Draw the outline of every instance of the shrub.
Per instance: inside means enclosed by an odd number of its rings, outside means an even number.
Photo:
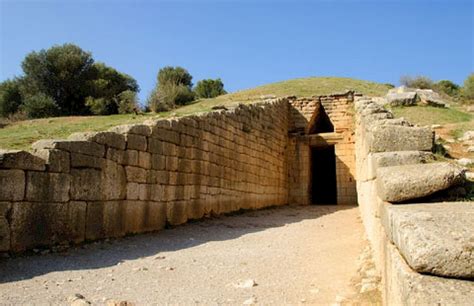
[[[215,80],[211,79],[202,80],[198,82],[194,90],[195,93],[198,98],[212,98],[216,97],[220,95],[226,94],[226,91],[224,89],[224,85],[222,81],[219,78]]]
[[[408,76],[402,76],[400,79],[400,83],[406,87],[422,89],[433,89],[434,85],[433,81],[429,78],[424,76],[418,76],[414,77]]]
[[[472,101],[474,100],[474,73],[471,73],[466,79],[464,82],[461,92],[464,99]]]
[[[22,103],[22,97],[20,91],[20,82],[17,78],[12,80],[7,80],[1,83],[0,84],[0,116],[6,117],[17,112],[19,108]]]
[[[38,93],[38,94],[26,97],[23,104],[21,108],[26,114],[30,118],[41,118],[54,116],[58,114],[60,110],[53,98],[43,93]]]
[[[453,97],[457,97],[459,93],[460,87],[460,86],[448,80],[441,80],[435,84],[435,90],[441,93],[443,93],[449,96]]]
[[[189,72],[185,69],[179,66],[175,67],[167,66],[161,69],[160,68],[157,78],[157,82],[158,86],[168,84],[182,85],[191,88],[193,84],[192,83],[192,77]]]
[[[90,110],[94,115],[107,115],[115,113],[117,112],[111,111],[111,108],[116,108],[116,104],[112,106],[113,102],[104,98],[95,98],[88,96],[85,100],[85,104]]]
[[[139,108],[138,105],[138,101],[137,97],[136,92],[130,90],[126,90],[119,94],[117,99],[118,103],[118,111],[120,114],[124,114],[138,112]]]

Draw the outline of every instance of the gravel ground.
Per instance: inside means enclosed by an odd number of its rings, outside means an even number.
[[[110,300],[131,302],[136,305],[151,304],[269,304],[332,304],[354,294],[354,288],[350,281],[357,273],[357,258],[364,248],[364,233],[357,207],[337,206],[315,206],[291,207],[287,206],[203,220],[156,233],[88,244],[72,248],[62,253],[53,253],[14,258],[0,259],[0,304],[69,304],[68,299],[75,294],[80,294],[93,304],[103,304]]]

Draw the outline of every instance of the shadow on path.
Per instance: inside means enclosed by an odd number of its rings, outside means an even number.
[[[244,213],[199,220],[177,227],[157,232],[91,243],[73,247],[63,253],[54,253],[43,255],[34,255],[5,259],[0,259],[0,283],[24,280],[52,272],[103,268],[113,266],[127,260],[132,260],[150,256],[155,256],[162,252],[178,251],[184,249],[215,241],[231,240],[245,235],[311,219],[315,219],[344,210],[354,208],[354,206],[285,206],[254,211],[248,211]]]

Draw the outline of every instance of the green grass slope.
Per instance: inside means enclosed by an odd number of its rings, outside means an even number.
[[[324,77],[314,77],[296,79],[274,83],[232,93],[212,99],[203,99],[172,111],[158,114],[132,115],[93,116],[73,117],[64,117],[29,120],[12,123],[5,127],[0,129],[0,149],[20,149],[29,150],[32,143],[40,139],[52,138],[56,139],[65,138],[72,133],[83,131],[97,131],[106,130],[112,126],[131,123],[139,123],[151,118],[164,118],[174,116],[181,116],[210,111],[212,107],[217,105],[232,106],[242,103],[246,104],[259,101],[261,96],[265,95],[286,96],[306,96],[323,95],[350,90],[354,90],[368,96],[378,96],[385,95],[389,88],[387,85],[348,78]]]

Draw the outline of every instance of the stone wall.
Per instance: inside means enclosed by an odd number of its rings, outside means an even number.
[[[474,202],[451,202],[445,201],[457,193],[461,194],[465,180],[463,170],[453,164],[446,162],[438,162],[436,157],[431,152],[434,136],[430,128],[414,126],[402,119],[394,119],[392,113],[386,110],[371,99],[362,97],[355,100],[356,116],[356,148],[357,190],[359,207],[368,238],[374,252],[374,257],[382,283],[384,304],[391,305],[447,304],[468,305],[474,300],[474,233],[471,228],[474,223]],[[434,203],[438,200],[444,202]]]
[[[42,140],[34,143],[32,153],[21,151],[0,151],[0,251],[21,251],[37,247],[80,242],[162,229],[167,224],[175,225],[213,214],[226,213],[243,209],[254,209],[288,203],[287,152],[289,118],[287,99],[281,99],[257,105],[241,106],[229,111],[218,111],[199,116],[191,116],[179,119],[157,120],[135,125],[119,126],[105,132],[72,134],[67,140]]]
[[[337,204],[344,204],[353,205],[357,203],[356,184],[355,177],[354,134],[353,103],[354,97],[352,91],[347,93],[309,98],[290,98],[290,134],[289,157],[290,203],[299,204],[310,204],[311,172],[311,164],[310,151],[312,146],[318,145],[318,143],[313,143],[309,137],[308,131],[311,124],[311,120],[318,108],[322,106],[329,117],[334,127],[334,133],[326,138],[321,139],[321,145],[334,145],[336,157],[337,189]],[[325,175],[316,173],[312,175]]]

